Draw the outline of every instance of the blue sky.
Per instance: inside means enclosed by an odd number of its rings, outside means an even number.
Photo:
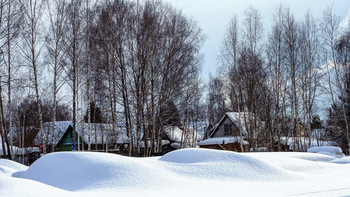
[[[263,20],[265,36],[270,30],[273,15],[280,4],[289,8],[296,18],[298,20],[302,20],[308,8],[316,19],[322,17],[322,12],[328,7],[332,6],[334,13],[342,18],[342,20],[345,19],[349,12],[350,6],[350,0],[282,0],[231,0],[162,0],[168,2],[174,7],[183,11],[183,14],[196,20],[203,31],[207,38],[202,47],[201,52],[204,58],[203,61],[202,78],[207,81],[209,73],[215,74],[219,63],[217,59],[226,29],[230,20],[235,13],[240,21],[243,19],[243,13],[250,4],[259,9]]]

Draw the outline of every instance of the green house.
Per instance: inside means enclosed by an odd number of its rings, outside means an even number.
[[[82,148],[82,141],[83,141],[79,134],[76,131],[75,134],[75,145],[71,144],[73,143],[73,128],[70,124],[58,142],[56,146],[56,149],[58,149],[58,151],[70,151],[73,149],[77,150],[78,148],[77,146],[79,141],[79,144],[80,148]],[[79,140],[78,139],[79,136]]]
[[[65,132],[60,137],[56,145],[56,151],[61,151],[84,150],[88,149],[89,136],[90,138],[91,146],[91,150],[99,151],[106,150],[106,146],[108,146],[108,149],[119,149],[122,145],[129,144],[129,139],[120,127],[117,128],[117,134],[113,130],[113,124],[93,123],[90,124],[90,135],[88,135],[88,126],[87,122],[82,124],[77,124],[75,134],[75,144],[73,144],[73,127],[70,123],[66,128]]]

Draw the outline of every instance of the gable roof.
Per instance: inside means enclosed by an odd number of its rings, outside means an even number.
[[[72,121],[56,121],[55,124],[56,128],[55,137],[55,141],[54,143],[56,144],[65,132],[69,126],[70,124],[72,127],[73,123]],[[52,144],[52,138],[53,122],[46,122],[43,124],[44,134],[44,139],[47,140],[47,144]],[[35,144],[38,145],[41,143],[41,134],[39,131],[35,139]]]
[[[102,140],[105,143],[113,143],[117,142],[119,144],[123,143],[128,141],[129,139],[126,134],[121,128],[122,127],[117,127],[117,135],[113,131],[113,124],[94,123],[90,123],[91,133],[91,144],[102,144]],[[55,144],[57,145],[68,130],[73,128],[73,121],[56,121]],[[76,123],[76,132],[80,138],[85,142],[83,143],[88,143],[88,136],[89,138],[88,129],[88,123]],[[44,139],[47,140],[47,144],[52,144],[52,134],[53,122],[46,122],[43,124],[44,132]],[[41,133],[39,132],[34,140],[38,146],[41,142]],[[95,131],[96,128],[96,133]]]
[[[165,126],[163,130],[165,135],[168,137],[172,144],[178,143],[179,144],[180,144],[182,140],[182,147],[187,148],[185,147],[190,147],[198,141],[201,140],[201,137],[195,129],[191,127],[187,127],[183,129],[178,128],[180,127],[174,126]]]
[[[113,128],[113,124],[94,123],[90,123],[91,133],[91,142],[92,144],[96,144],[109,143],[107,144],[113,143],[117,143],[119,144],[127,142],[129,139],[126,134],[121,128],[122,127],[117,127],[117,133],[114,133]],[[84,143],[88,143],[89,134],[88,133],[88,123],[83,123],[82,127],[81,124],[77,124],[76,129],[76,131],[80,137],[81,137],[84,142]]]
[[[247,137],[248,136],[247,127],[246,123],[245,118],[250,117],[254,118],[254,114],[249,112],[226,112],[225,114],[219,122],[220,123],[216,124],[211,133],[209,137],[210,138],[212,138],[214,136],[218,129],[222,124],[225,120],[227,117],[241,132],[242,130],[242,135]]]

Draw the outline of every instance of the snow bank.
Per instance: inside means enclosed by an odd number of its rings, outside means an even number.
[[[331,156],[338,157],[342,157],[345,155],[341,152],[343,151],[338,147],[332,146],[322,146],[318,147],[313,147],[308,149],[307,151],[313,153],[317,153]]]
[[[350,156],[345,157],[339,158],[338,158],[330,162],[333,162],[331,163],[345,164],[350,164]]]
[[[182,167],[173,167],[177,173],[188,175],[194,178],[197,177],[201,178],[218,179],[253,180],[277,180],[288,177],[287,179],[292,178],[293,175],[271,164],[269,164],[259,159],[254,158],[234,152],[228,151],[223,151],[208,149],[183,149],[168,153],[159,159],[160,161],[172,163],[177,166],[179,165]]]
[[[46,155],[35,162],[28,169],[22,176],[22,178],[30,179],[44,183],[48,185],[71,191],[111,187],[131,187],[136,185],[140,185],[145,187],[154,182],[162,182],[164,178],[156,172],[162,173],[162,170],[157,169],[157,166],[148,165],[148,160],[141,160],[138,158],[132,158],[114,154],[86,152],[60,152]]]
[[[13,161],[5,159],[0,159],[0,174],[11,176],[12,176],[13,173],[20,171],[24,171],[28,169],[28,167],[26,166]]]
[[[239,153],[206,149],[183,149],[171,152],[161,157],[149,158],[132,158],[113,154],[90,152],[63,152],[47,154],[32,164],[29,168],[8,160],[0,160],[0,168],[6,170],[0,170],[0,196],[82,196],[86,197],[93,196],[219,196],[223,195],[228,196],[233,194],[243,196],[347,196],[350,192],[350,188],[348,187],[350,170],[349,165],[350,161],[349,157],[336,158],[332,156],[313,153],[281,152],[267,153]],[[20,178],[15,178],[14,174],[18,174]]]

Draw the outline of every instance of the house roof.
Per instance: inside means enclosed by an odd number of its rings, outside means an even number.
[[[91,133],[90,138],[91,136],[91,143],[93,144],[97,144],[108,143],[108,144],[112,143],[116,143],[121,144],[129,141],[129,139],[126,134],[120,127],[117,127],[117,133],[114,133],[113,128],[113,124],[92,123],[90,123]],[[76,131],[81,138],[83,139],[84,143],[88,143],[89,136],[88,131],[88,123],[83,123],[82,127],[81,124],[77,124]]]
[[[114,143],[117,141],[118,145],[125,142],[129,139],[119,126],[118,128],[117,126],[117,133],[114,133],[113,128],[113,124],[102,124],[96,123],[98,124],[91,124],[90,129],[91,127],[91,143],[94,144],[102,144],[102,140],[105,143]],[[79,136],[81,136],[85,143],[88,143],[88,136],[89,138],[88,129],[88,123],[84,123],[82,128],[80,124],[76,129]],[[83,134],[84,131],[84,136]]]
[[[201,137],[195,129],[191,127],[186,127],[184,130],[185,130],[185,134],[183,130],[183,129],[178,128],[180,127],[174,126],[165,126],[164,128],[164,132],[168,137],[171,141],[177,142],[181,142],[182,137],[183,138],[187,138],[191,137],[191,140],[193,137],[191,136],[195,136],[195,140],[197,141],[201,139]]]
[[[90,138],[91,136],[91,144],[102,144],[102,140],[105,143],[113,143],[117,142],[119,144],[123,143],[129,140],[125,132],[119,127],[117,127],[117,135],[113,131],[113,124],[94,123],[90,123],[91,133]],[[73,121],[56,121],[56,130],[55,135],[56,145],[60,141],[69,127],[73,127]],[[89,138],[88,129],[88,123],[79,124],[79,122],[76,126],[76,131],[77,133],[85,143],[88,143],[88,136]],[[45,141],[47,138],[48,144],[52,144],[52,134],[53,122],[47,122],[43,124],[44,130],[44,135]],[[41,135],[40,131],[37,135],[35,140],[37,144],[41,144]]]
[[[223,144],[236,143],[234,142],[241,143],[241,141],[243,145],[247,145],[250,143],[240,138],[242,137],[236,136],[233,136],[229,137],[219,137],[209,138],[203,141],[198,142],[198,145],[210,145]]]
[[[62,136],[65,132],[69,126],[69,125],[73,125],[73,122],[71,121],[56,121],[55,123],[56,127],[55,138],[55,143],[59,142],[58,141]],[[44,137],[45,141],[47,138],[47,144],[52,144],[52,138],[53,122],[45,122],[43,125],[44,133]],[[41,143],[41,134],[39,131],[35,139],[35,144],[38,145]]]
[[[247,112],[226,112],[225,114],[219,122],[220,123],[216,124],[211,133],[209,138],[213,137],[218,129],[226,118],[229,118],[234,125],[242,131],[243,136],[248,136],[247,129],[247,125],[244,123],[246,123],[245,118],[250,117],[254,117],[253,113]]]
[[[183,129],[178,128],[180,127],[174,126],[165,126],[163,132],[164,130],[164,133],[169,139],[172,143],[176,143],[180,144],[182,141],[182,147],[189,147],[193,144],[202,139],[202,138],[195,129],[191,127],[187,127]]]

